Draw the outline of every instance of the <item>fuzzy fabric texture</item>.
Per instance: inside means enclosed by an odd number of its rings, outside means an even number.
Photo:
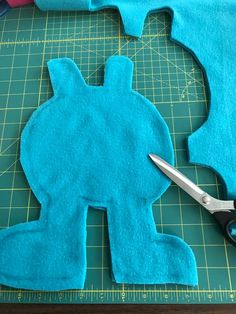
[[[117,8],[122,16],[125,31],[127,34],[139,37],[142,33],[145,19],[149,13],[162,10],[170,12],[173,18],[172,31],[172,39],[180,43],[188,49],[195,55],[205,72],[208,83],[210,95],[210,106],[209,118],[200,129],[191,136],[188,141],[190,158],[190,162],[203,165],[211,168],[219,174],[225,184],[226,192],[226,196],[230,199],[235,199],[236,195],[236,131],[236,123],[234,117],[236,105],[236,35],[236,0],[132,0],[128,1],[124,0],[85,0],[81,1],[77,0],[53,0],[49,1],[41,0],[36,0],[36,4],[43,10],[70,10],[72,9],[93,11],[105,8]]]
[[[12,7],[16,7],[23,6],[29,4],[34,3],[34,0],[7,0],[8,4]]]
[[[171,283],[193,285],[197,285],[197,276],[195,259],[192,250],[184,241],[174,236],[157,233],[152,211],[152,203],[161,196],[170,184],[169,180],[157,169],[148,156],[150,152],[156,153],[173,164],[173,149],[168,128],[155,107],[145,98],[132,90],[133,63],[127,58],[117,56],[109,59],[106,66],[104,87],[87,86],[79,70],[71,59],[64,58],[50,61],[48,65],[55,96],[36,110],[24,129],[21,140],[21,162],[27,178],[34,193],[41,204],[41,215],[38,221],[20,224],[0,232],[0,283],[14,287],[45,290],[55,290],[83,288],[86,275],[86,220],[88,207],[92,206],[98,209],[107,211],[109,236],[114,280],[118,283],[143,284],[154,284]]]

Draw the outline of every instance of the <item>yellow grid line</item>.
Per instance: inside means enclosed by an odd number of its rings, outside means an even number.
[[[84,38],[72,38],[58,39],[54,39],[34,40],[28,40],[14,41],[0,42],[0,46],[20,45],[24,45],[41,44],[47,44],[60,43],[75,42],[92,41],[96,41],[120,39],[123,38],[123,39],[127,38],[128,39],[130,37],[126,36],[106,36],[102,37],[94,37],[88,38],[90,37]],[[142,37],[146,38],[150,38],[165,37],[168,35],[166,34],[158,34],[154,35],[145,35]]]

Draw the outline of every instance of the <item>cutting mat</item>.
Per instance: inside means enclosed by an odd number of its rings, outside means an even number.
[[[92,14],[86,13],[63,13],[59,12],[43,13],[31,6],[20,9],[15,9],[0,21],[0,226],[2,230],[16,224],[37,219],[40,211],[39,205],[28,185],[19,162],[19,140],[22,129],[34,110],[52,95],[46,64],[49,59],[66,56],[73,58],[80,68],[88,83],[97,85],[103,83],[103,70],[106,59],[112,55],[127,55],[135,62],[134,88],[154,103],[164,117],[169,126],[175,149],[176,161],[178,168],[208,192],[217,197],[222,197],[221,185],[214,173],[208,170],[187,163],[186,138],[203,123],[207,115],[207,95],[201,70],[189,53],[169,40],[171,20],[166,13],[154,14],[147,19],[143,37],[138,40],[123,36],[120,18],[115,11],[107,10]],[[88,266],[85,290],[58,292],[60,293],[18,290],[0,286],[0,302],[11,302],[104,303],[201,303],[236,302],[236,249],[226,243],[212,217],[173,184],[159,201],[152,207],[159,231],[177,235],[190,244],[196,256],[199,276],[199,286],[195,288],[171,285],[119,285],[112,282],[110,274],[110,256],[108,242],[106,214],[93,209],[89,211],[87,225],[88,236],[87,243]]]

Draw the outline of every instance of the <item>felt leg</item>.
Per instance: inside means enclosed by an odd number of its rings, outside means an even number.
[[[197,285],[197,277],[195,259],[191,249],[187,245],[184,241],[174,236],[157,233],[152,211],[151,205],[146,203],[142,199],[128,203],[117,203],[108,209],[108,216],[109,234],[112,258],[112,267],[115,280],[118,283],[143,284],[154,284],[171,283],[193,285]]]
[[[28,223],[20,224],[0,232],[0,283],[18,288],[49,290],[57,290],[77,288],[83,288],[86,272],[86,225],[87,207],[81,202],[72,204],[68,198],[68,204],[64,199],[63,203],[60,199],[52,201],[48,204],[48,208],[42,208],[41,220]]]

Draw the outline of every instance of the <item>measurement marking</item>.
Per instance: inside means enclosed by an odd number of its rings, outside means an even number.
[[[174,292],[181,293],[187,293],[192,294],[197,293],[195,294],[202,293],[206,294],[211,293],[236,293],[236,290],[230,290],[226,289],[222,290],[215,289],[211,290],[202,290],[204,289],[196,290],[188,290],[172,289],[174,290],[166,289],[162,290],[162,289],[153,290],[153,289],[142,290],[138,289],[137,290],[131,289],[133,290],[126,289],[125,292],[128,293],[176,293]],[[121,293],[124,291],[121,289],[113,289],[115,290],[109,289],[103,289],[105,290],[99,289],[92,290],[88,289],[80,289],[76,290],[65,290],[62,292],[66,294],[69,293],[75,293],[75,294],[79,292],[88,293]],[[37,291],[29,290],[21,290],[22,294],[25,293],[33,293],[31,294],[38,293],[47,294],[50,292],[46,291],[36,290]],[[18,293],[18,292],[10,290],[0,290],[0,293]]]

